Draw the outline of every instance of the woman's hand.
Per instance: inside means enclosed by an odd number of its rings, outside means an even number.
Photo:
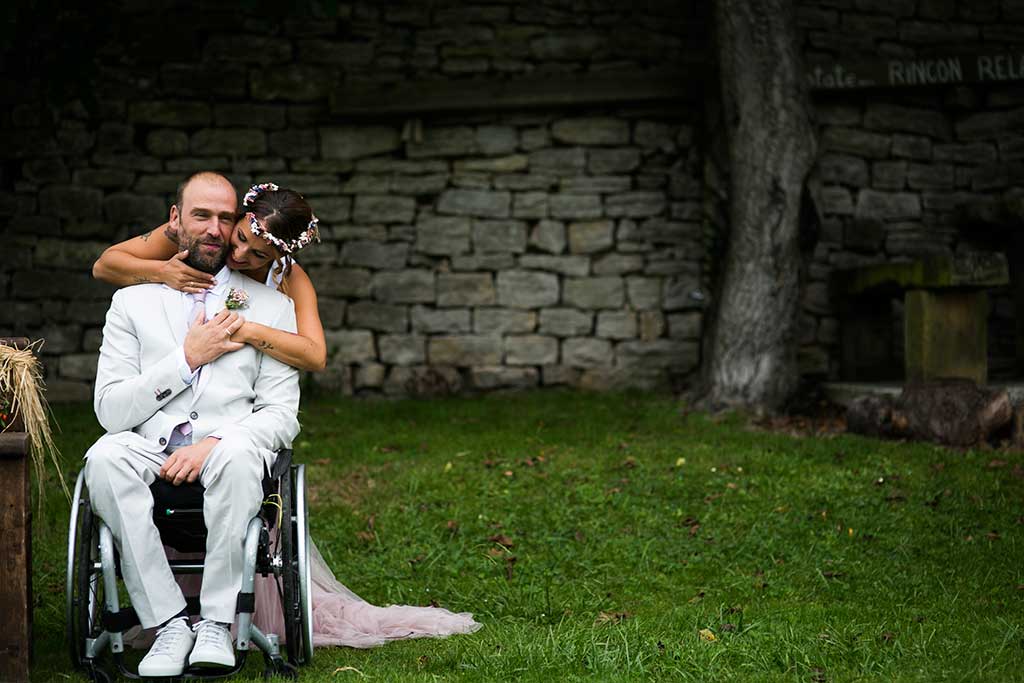
[[[212,275],[198,270],[184,263],[184,259],[188,256],[189,251],[185,250],[174,255],[161,266],[159,272],[160,280],[171,288],[184,292],[194,294],[208,289],[214,285],[214,279]]]
[[[186,361],[193,372],[201,366],[213,361],[222,355],[242,348],[245,344],[231,340],[231,336],[243,325],[244,319],[236,313],[224,309],[206,323],[199,323],[201,313],[197,314],[185,338],[184,347]]]
[[[231,341],[243,344],[249,343],[251,338],[251,334],[253,331],[254,324],[243,319],[243,324],[231,335]]]

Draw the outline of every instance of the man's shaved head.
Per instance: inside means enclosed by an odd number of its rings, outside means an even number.
[[[212,183],[217,183],[221,182],[231,187],[230,181],[224,176],[219,173],[211,171],[200,171],[193,174],[180,183],[177,188],[175,204],[181,210],[183,203],[186,188],[194,181],[198,181]]]

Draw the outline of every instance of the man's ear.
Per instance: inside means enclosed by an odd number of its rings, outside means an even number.
[[[170,208],[169,215],[169,223],[172,228],[176,230],[180,228],[180,213],[176,204],[172,204]]]

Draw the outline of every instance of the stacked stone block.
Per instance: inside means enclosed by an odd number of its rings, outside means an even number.
[[[597,116],[538,115],[502,118],[478,125],[425,126],[422,140],[401,142],[395,132],[381,126],[372,145],[360,128],[325,128],[319,131],[324,158],[343,148],[353,167],[340,189],[352,208],[348,221],[331,223],[327,245],[336,262],[317,261],[309,268],[324,305],[344,310],[343,325],[329,334],[332,357],[328,371],[316,378],[319,383],[346,391],[403,394],[411,391],[516,388],[565,384],[586,387],[665,386],[671,376],[689,373],[698,365],[699,297],[702,252],[699,196],[672,189],[697,185],[671,181],[676,174],[694,175],[697,156],[677,142],[692,139],[690,125],[612,114]]]

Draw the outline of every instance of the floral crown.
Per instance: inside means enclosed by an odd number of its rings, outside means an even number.
[[[287,242],[272,234],[261,225],[253,213],[249,212],[249,219],[250,229],[253,235],[261,237],[276,247],[285,254],[291,254],[303,248],[315,240],[320,241],[318,229],[319,221],[316,216],[311,214],[311,219],[306,229],[294,239]],[[251,205],[260,194],[266,191],[277,191],[281,188],[275,184],[267,182],[253,185],[245,195],[243,199],[243,208]]]

